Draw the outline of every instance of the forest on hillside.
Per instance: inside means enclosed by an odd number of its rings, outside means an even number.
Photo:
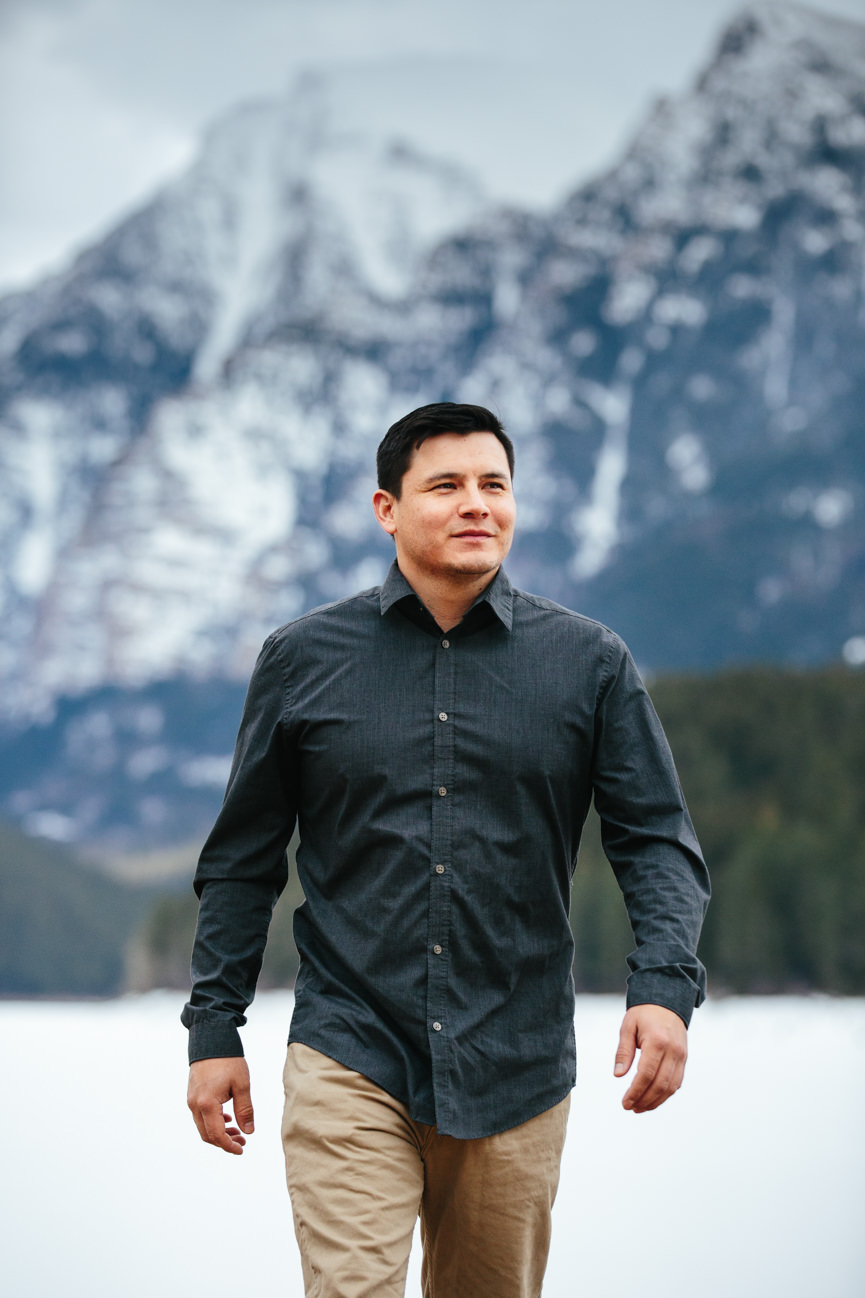
[[[710,993],[808,991],[865,995],[865,797],[865,673],[839,667],[805,672],[765,668],[656,680],[650,690],[667,732],[712,877],[713,894],[699,951],[709,971]],[[168,893],[130,888],[81,868],[62,849],[29,839],[7,826],[0,835],[0,992],[7,995],[110,995],[127,989],[186,988],[197,904],[191,887]],[[578,991],[623,991],[632,939],[622,899],[602,852],[597,819],[589,817],[573,884],[572,922],[576,948],[574,971]],[[289,986],[297,970],[291,916],[303,898],[292,862],[289,884],[274,913],[260,987]]]
[[[651,695],[668,735],[712,879],[713,895],[704,927],[699,954],[708,968],[710,992],[767,992],[811,990],[849,994],[865,994],[865,705],[865,674],[836,668],[807,672],[760,669],[729,671],[706,677],[665,678],[653,683]],[[574,879],[572,917],[577,943],[575,978],[584,990],[614,990],[622,985],[622,955],[631,939],[624,910],[600,847],[599,835],[590,834]]]

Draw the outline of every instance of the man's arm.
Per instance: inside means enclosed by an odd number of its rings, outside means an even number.
[[[705,998],[705,971],[695,952],[710,891],[707,873],[664,733],[641,679],[625,647],[618,640],[613,644],[597,707],[593,780],[595,804],[600,816],[604,849],[622,890],[637,948],[629,955],[628,1008],[622,1025],[614,1072],[624,1077],[640,1050],[640,1067],[622,1103],[631,1111],[642,1112],[656,1108],[680,1087],[687,1055],[687,1026],[694,1008]]]
[[[271,637],[265,644],[252,675],[223,806],[200,857],[194,883],[201,902],[192,957],[192,993],[181,1017],[189,1032],[190,1076],[188,1102],[202,1139],[232,1153],[240,1154],[253,1121],[248,1072],[238,1030],[245,1022],[245,1012],[254,995],[272,911],[287,879],[286,848],[294,828],[296,771],[283,720],[285,692],[277,642]],[[227,1127],[221,1106],[233,1102],[236,1127]]]

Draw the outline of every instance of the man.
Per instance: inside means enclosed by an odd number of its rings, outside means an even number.
[[[294,918],[301,963],[285,1073],[283,1146],[307,1293],[326,1298],[389,1298],[403,1293],[414,1220],[421,1215],[424,1293],[430,1298],[526,1298],[541,1291],[571,1087],[575,1080],[569,891],[580,835],[592,796],[601,816],[605,849],[622,889],[637,942],[614,1072],[623,1077],[640,1049],[639,1067],[622,1103],[637,1114],[661,1105],[682,1083],[689,1016],[704,994],[704,972],[694,951],[708,893],[707,876],[660,724],[624,645],[609,629],[511,586],[500,565],[510,548],[515,518],[512,445],[495,415],[480,407],[442,403],[415,410],[391,427],[379,448],[375,514],[396,545],[396,560],[383,585],[300,617],[268,638],[253,674],[223,809],[202,854],[195,881],[202,903],[193,959],[194,991],[183,1017],[190,1030],[190,1107],[203,1140],[239,1154],[253,1125],[249,1081],[237,1031],[254,991],[272,907],[286,881],[285,848],[299,818],[298,869],[307,899]],[[227,1125],[222,1106],[231,1102],[236,1126]]]

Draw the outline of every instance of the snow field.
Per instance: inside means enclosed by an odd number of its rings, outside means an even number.
[[[580,1075],[572,1106],[544,1298],[662,1298],[757,1298],[776,1293],[788,1298],[859,1298],[865,1290],[865,1242],[860,1221],[865,1189],[865,1123],[860,1100],[865,1051],[865,999],[760,998],[711,1001],[693,1018],[689,1067],[682,1091],[653,1115],[626,1114],[618,1104],[625,1085],[611,1076],[622,1004],[615,997],[579,997],[576,1016]],[[171,992],[101,1003],[0,1003],[8,1082],[0,1213],[4,1226],[4,1292],[10,1298],[146,1298],[201,1293],[213,1298],[260,1293],[300,1298],[303,1286],[284,1184],[279,1136],[282,1060],[292,1001],[290,993],[261,994],[244,1031],[258,1125],[243,1158],[231,1158],[200,1143],[185,1106],[185,1040],[178,1018],[184,997]],[[419,1294],[417,1247],[410,1266],[408,1295]]]

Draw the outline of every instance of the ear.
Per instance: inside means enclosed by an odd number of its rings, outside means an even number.
[[[386,532],[393,536],[397,530],[396,514],[397,500],[393,494],[380,488],[373,495],[372,502],[377,521]]]

